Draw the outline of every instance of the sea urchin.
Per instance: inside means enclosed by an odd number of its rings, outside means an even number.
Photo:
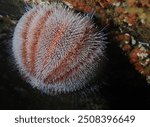
[[[94,75],[97,68],[100,63],[102,63],[102,58],[104,53],[105,43],[103,40],[103,35],[92,21],[92,19],[79,13],[75,13],[74,11],[59,3],[52,3],[49,5],[38,5],[34,7],[25,13],[19,21],[15,29],[13,40],[13,53],[18,67],[21,73],[26,77],[28,82],[34,87],[42,91],[47,94],[65,93],[68,92],[83,88]]]

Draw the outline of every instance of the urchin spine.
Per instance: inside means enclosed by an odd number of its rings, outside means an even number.
[[[37,88],[50,95],[52,92],[59,93],[64,92],[74,91],[81,88],[85,86],[88,81],[93,77],[96,69],[103,56],[105,44],[103,40],[102,35],[97,29],[91,20],[91,19],[85,16],[84,17],[80,14],[76,14],[74,11],[67,8],[58,3],[53,3],[50,5],[39,5],[28,11],[19,21],[17,25],[14,33],[13,44],[13,52],[18,66],[21,72],[25,75],[32,86]]]

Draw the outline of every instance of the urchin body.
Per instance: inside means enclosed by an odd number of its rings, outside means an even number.
[[[40,5],[33,8],[24,14],[22,18],[19,21],[15,29],[13,40],[13,53],[18,67],[21,73],[27,77],[27,81],[33,86],[47,94],[64,93],[74,91],[82,88],[95,76],[95,72],[99,64],[102,63],[102,59],[104,51],[105,44],[102,37],[104,35],[100,32],[99,32],[89,17],[78,14],[71,10],[65,7],[58,3],[53,3],[50,5]]]

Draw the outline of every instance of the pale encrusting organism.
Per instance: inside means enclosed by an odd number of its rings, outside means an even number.
[[[23,15],[19,21],[15,29],[13,40],[13,53],[18,67],[21,73],[26,77],[28,82],[34,87],[38,89],[47,94],[53,94],[70,92],[78,90],[86,86],[90,80],[94,77],[98,67],[100,65],[103,63],[103,59],[105,47],[104,35],[97,27],[93,22],[91,18],[75,12],[61,3],[54,2],[49,5],[44,4],[35,6]]]

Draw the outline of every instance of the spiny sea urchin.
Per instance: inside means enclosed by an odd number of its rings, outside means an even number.
[[[49,5],[39,5],[26,12],[23,16],[19,21],[15,29],[13,40],[13,53],[20,72],[24,74],[28,78],[27,81],[34,87],[48,94],[64,93],[77,90],[83,88],[94,76],[96,70],[99,64],[102,63],[102,58],[104,53],[105,43],[103,40],[103,35],[92,21],[89,16],[84,16],[79,13],[75,13],[74,11],[59,3],[52,3]]]

